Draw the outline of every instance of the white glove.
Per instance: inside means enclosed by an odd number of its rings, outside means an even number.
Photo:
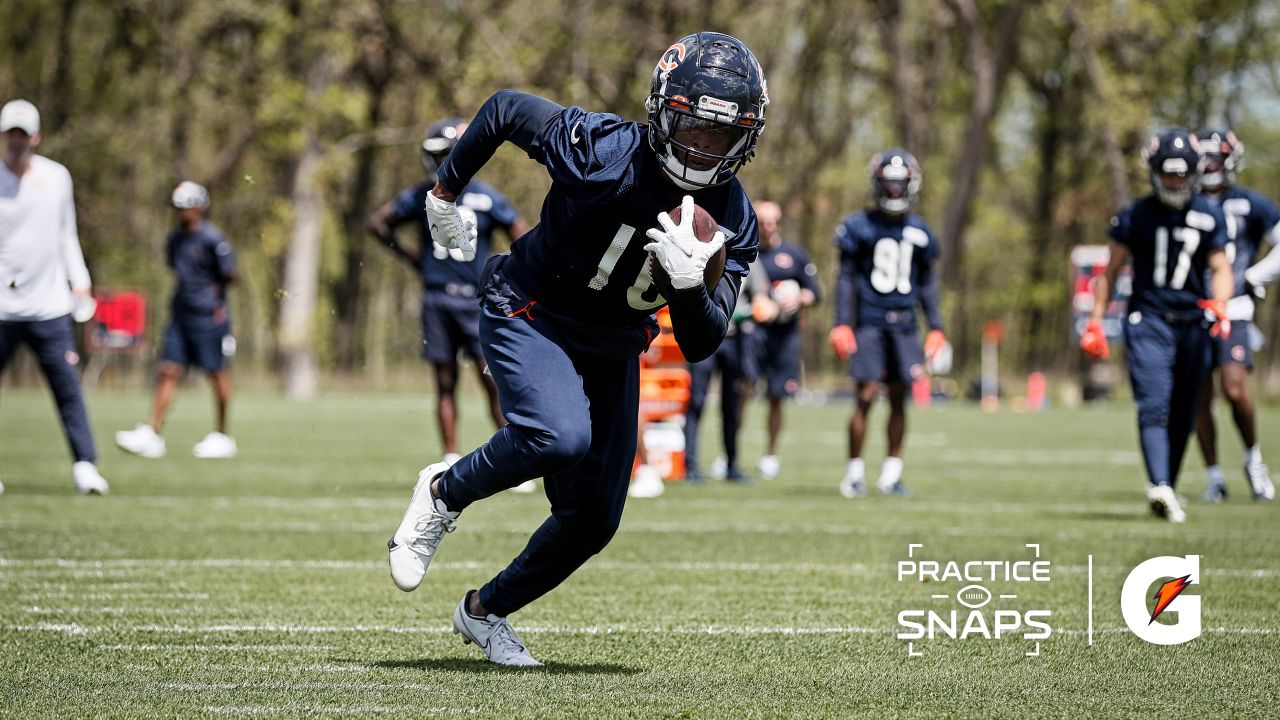
[[[644,249],[652,254],[669,276],[672,289],[679,291],[694,288],[704,283],[704,272],[709,259],[719,251],[726,241],[723,233],[717,230],[711,241],[703,243],[697,238],[693,230],[694,202],[691,196],[686,195],[683,199],[681,209],[681,221],[678,226],[666,211],[658,214],[658,220],[663,229],[650,229],[645,233],[653,242],[645,245]]]
[[[430,233],[434,242],[451,250],[461,251],[462,260],[468,262],[474,259],[477,251],[477,231],[474,223],[463,219],[455,203],[444,200],[429,192],[426,196],[425,210],[427,214]]]

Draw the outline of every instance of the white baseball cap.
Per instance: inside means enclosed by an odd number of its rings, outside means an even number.
[[[7,102],[0,111],[0,132],[6,132],[11,129],[22,129],[29,135],[34,135],[40,131],[40,117],[37,108],[27,100],[17,99]]]
[[[190,181],[183,181],[174,190],[171,197],[171,204],[177,209],[196,208],[205,209],[209,208],[210,198],[207,189],[200,184]]]

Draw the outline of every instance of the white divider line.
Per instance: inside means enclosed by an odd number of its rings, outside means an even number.
[[[144,570],[185,569],[221,569],[228,568],[274,570],[386,570],[386,562],[379,560],[308,560],[229,558],[219,559],[126,559],[86,560],[51,558],[0,559],[0,567],[81,570],[104,570],[121,569]],[[839,563],[805,562],[720,562],[707,561],[648,562],[599,560],[587,563],[582,570],[624,571],[769,572],[883,573],[887,576],[893,575],[892,563],[886,562],[883,566],[859,562]],[[1205,576],[1268,578],[1280,576],[1280,570],[1268,568],[1212,568],[1203,572]],[[501,564],[472,561],[446,561],[432,563],[432,570],[467,571],[497,571]],[[1089,572],[1089,565],[1055,565],[1050,570],[1055,573],[1082,574]],[[1122,573],[1133,569],[1125,566],[1101,566],[1093,569],[1101,573]],[[140,594],[145,597],[157,597],[153,595]]]
[[[251,644],[233,644],[219,645],[163,643],[152,643],[150,644],[107,644],[94,646],[95,650],[103,652],[142,652],[146,653],[182,651],[189,652],[286,652],[290,653],[303,652],[333,652],[337,646],[325,645],[281,644],[255,645]]]
[[[274,715],[291,716],[301,713],[305,716],[328,715],[362,715],[375,714],[402,715],[408,711],[404,707],[358,706],[349,707],[341,706],[313,706],[302,708],[294,706],[205,706],[205,712],[215,715]],[[480,713],[480,708],[432,707],[413,707],[411,713],[413,717],[428,715],[475,715]]]
[[[215,634],[219,633],[320,635],[350,633],[382,633],[416,635],[446,635],[453,632],[452,626],[398,626],[375,624],[341,625],[317,625],[285,624],[174,626],[147,625],[134,627],[61,625],[43,624],[36,626],[15,625],[8,628],[20,632],[60,632],[77,635],[107,631],[182,634]],[[621,624],[598,626],[529,625],[518,628],[522,634],[569,635],[720,635],[743,636],[780,635],[789,636],[824,635],[893,635],[901,629],[892,627],[842,626],[655,626]],[[1241,635],[1280,635],[1280,627],[1213,627],[1203,629],[1208,634]],[[1054,629],[1054,635],[1081,635],[1087,631],[1079,628]],[[1128,628],[1116,626],[1094,629],[1098,633],[1129,633]],[[118,648],[165,647],[161,645],[109,645],[102,648]],[[231,646],[204,645],[212,650]]]

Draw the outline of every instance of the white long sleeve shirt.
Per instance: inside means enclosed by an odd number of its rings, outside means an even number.
[[[19,178],[0,161],[0,321],[25,321],[46,320],[70,314],[73,304],[71,288],[89,290],[91,283],[78,238],[71,176],[64,165],[35,154],[27,172]]]

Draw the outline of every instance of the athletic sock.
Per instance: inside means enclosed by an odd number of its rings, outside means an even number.
[[[878,483],[881,488],[890,487],[898,483],[901,479],[904,464],[902,458],[889,456],[885,458],[882,467],[881,475]]]
[[[848,479],[855,479],[861,482],[865,477],[865,464],[863,458],[852,458],[847,463],[845,477]]]
[[[1254,446],[1246,450],[1244,456],[1244,463],[1246,467],[1250,467],[1263,463],[1259,445],[1255,444]]]
[[[1206,472],[1207,486],[1211,488],[1225,486],[1225,477],[1221,466],[1216,464],[1206,468]]]

